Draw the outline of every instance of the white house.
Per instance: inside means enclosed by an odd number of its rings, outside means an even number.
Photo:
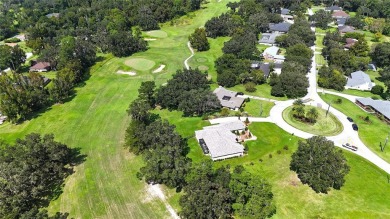
[[[274,61],[276,63],[280,63],[284,62],[285,58],[284,56],[280,55],[279,54],[279,47],[273,46],[266,48],[263,53],[264,58],[270,60]]]
[[[368,90],[371,90],[374,85],[375,87],[375,84],[371,82],[369,75],[362,71],[357,71],[352,73],[351,72],[351,76],[347,78],[347,83],[345,87],[347,89]]]

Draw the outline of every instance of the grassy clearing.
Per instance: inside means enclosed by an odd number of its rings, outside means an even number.
[[[104,61],[96,64],[91,70],[91,76],[82,87],[76,89],[77,95],[70,101],[61,105],[55,105],[45,111],[38,113],[36,118],[18,125],[6,124],[0,126],[0,138],[10,142],[31,132],[48,133],[54,133],[57,140],[65,143],[71,147],[80,147],[82,153],[87,155],[87,160],[76,168],[74,174],[67,178],[63,192],[58,199],[52,201],[49,207],[49,212],[61,211],[70,213],[70,217],[81,218],[163,218],[170,214],[166,211],[164,204],[158,200],[151,200],[145,189],[146,184],[136,178],[135,174],[143,164],[142,158],[129,153],[122,147],[126,128],[129,122],[126,110],[130,102],[136,98],[141,81],[154,80],[158,86],[165,83],[177,69],[183,68],[183,62],[190,54],[186,44],[188,40],[188,36],[196,28],[204,25],[207,20],[226,11],[226,0],[220,3],[213,1],[205,6],[206,8],[177,20],[176,25],[163,24],[161,28],[170,37],[162,38],[149,42],[150,50],[135,54],[130,58],[141,58],[152,60],[157,63],[169,63],[163,73],[157,74],[142,72],[131,78],[126,75],[115,74],[118,68],[124,67],[126,58],[115,58],[108,56],[104,57]]]
[[[257,117],[267,117],[270,115],[270,111],[274,104],[273,102],[264,101],[260,100],[252,99],[250,101],[245,103],[244,111],[250,116]]]
[[[363,143],[379,156],[388,162],[390,162],[390,150],[388,146],[384,152],[380,152],[380,141],[383,145],[388,134],[390,129],[390,126],[380,120],[373,114],[368,113],[364,111],[359,107],[355,104],[348,100],[344,98],[329,94],[320,94],[321,97],[325,102],[330,103],[333,107],[342,112],[349,117],[351,117],[358,126],[359,128],[359,136]],[[334,104],[335,100],[340,99],[338,98],[342,99],[342,104]],[[369,123],[365,122],[364,118],[369,115]]]
[[[329,113],[327,118],[326,115],[326,111],[322,109],[317,108],[319,115],[319,116],[315,124],[311,124],[305,123],[297,119],[293,116],[293,106],[289,107],[283,111],[283,119],[289,124],[294,127],[298,129],[312,134],[324,136],[333,136],[339,134],[343,131],[343,127],[341,123],[333,114]],[[305,111],[307,112],[311,107],[306,106]]]
[[[248,95],[256,96],[261,97],[278,100],[286,100],[289,98],[285,97],[275,97],[271,95],[271,89],[272,87],[268,84],[263,84],[261,85],[257,85],[256,87],[256,91],[254,92],[248,93],[250,92],[245,91],[245,87],[242,85],[237,85],[227,89],[232,90],[238,92],[242,92]]]
[[[327,65],[327,63],[323,56],[320,54],[315,54],[315,56],[316,64],[322,66]]]
[[[390,210],[388,206],[390,203],[390,199],[382,194],[390,191],[390,187],[387,182],[386,173],[382,171],[367,161],[351,153],[344,151],[351,169],[350,173],[346,177],[346,184],[339,190],[331,190],[328,195],[322,194],[318,194],[306,185],[302,185],[295,173],[289,170],[289,165],[291,158],[291,154],[296,150],[298,138],[290,135],[273,124],[267,123],[252,123],[249,128],[253,134],[257,136],[258,140],[248,142],[249,154],[243,157],[217,162],[216,166],[227,165],[233,167],[241,164],[254,174],[264,177],[272,184],[277,210],[276,215],[272,218],[291,218],[291,214],[295,218],[385,218],[390,216]],[[289,146],[287,151],[283,149],[284,144]],[[281,150],[281,155],[276,152]],[[272,154],[272,158],[269,158],[269,154]]]

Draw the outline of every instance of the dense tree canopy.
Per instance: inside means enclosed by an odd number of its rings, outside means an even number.
[[[7,45],[0,45],[0,71],[6,69],[6,68],[10,68],[13,70],[18,70],[21,65],[22,64],[26,61],[26,57],[24,52],[19,46],[11,47]]]
[[[371,52],[371,57],[372,59],[378,67],[382,67],[389,66],[390,64],[390,43],[386,42],[387,43],[380,43],[375,46],[372,53]]]
[[[206,51],[210,49],[210,45],[208,41],[206,36],[206,32],[204,28],[197,28],[194,33],[190,35],[189,40],[191,44],[191,46],[199,51]]]
[[[318,27],[319,27],[323,29],[327,29],[328,28],[328,24],[332,22],[332,17],[331,13],[326,11],[322,9],[317,11],[310,17],[310,19],[308,20],[315,22],[317,28]]]
[[[53,135],[48,135],[42,136],[34,133],[26,136],[25,139],[18,139],[14,145],[10,145],[2,143],[0,153],[0,165],[1,169],[0,174],[0,218],[48,218],[45,212],[39,212],[38,209],[47,206],[54,192],[61,186],[65,179],[72,171],[72,167],[75,163],[75,152],[63,144],[55,141]],[[66,215],[58,214],[56,218],[66,218]]]
[[[301,141],[298,144],[298,150],[292,155],[292,159],[290,165],[291,170],[295,171],[302,182],[302,183],[307,184],[316,192],[327,193],[330,188],[339,189],[345,182],[344,178],[347,173],[348,175],[349,169],[346,159],[340,149],[335,148],[333,142],[328,140],[324,137],[320,136],[314,136],[305,142]]]

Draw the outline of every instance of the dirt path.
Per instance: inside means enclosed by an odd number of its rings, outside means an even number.
[[[164,203],[168,211],[173,219],[180,219],[180,218],[177,214],[173,208],[166,200],[166,198],[163,192],[158,184],[154,184],[156,185],[149,185],[149,191],[148,191],[152,196],[157,197]]]

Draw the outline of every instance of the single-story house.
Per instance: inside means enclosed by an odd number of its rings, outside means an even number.
[[[279,75],[281,74],[283,64],[281,63],[273,63],[273,67],[272,65],[273,69],[273,73],[274,72]]]
[[[356,101],[357,104],[362,107],[366,109],[370,110],[370,109],[381,115],[383,115],[384,119],[389,123],[390,123],[390,101],[378,100],[374,100],[370,98],[357,98]]]
[[[52,17],[56,18],[59,18],[60,17],[60,13],[49,13],[51,14],[47,14],[46,17],[49,18],[54,18]]]
[[[341,7],[334,5],[333,6],[327,7],[326,6],[325,11],[340,11],[343,9]]]
[[[281,15],[286,15],[290,14],[290,10],[285,8],[281,8]]]
[[[336,19],[343,18],[348,18],[350,17],[346,12],[342,11],[335,11],[334,13],[333,11],[332,18]]]
[[[217,125],[209,126],[205,127],[201,130],[195,131],[196,138],[202,149],[204,154],[210,155],[213,161],[225,159],[234,157],[243,156],[244,152],[244,147],[239,142],[239,136],[238,136],[232,132],[239,131],[239,132],[244,131],[246,127],[244,123],[238,120],[237,121],[228,123],[224,123]]]
[[[275,43],[275,38],[283,34],[278,32],[273,32],[271,33],[262,33],[261,38],[259,41],[260,44],[269,45],[274,45]]]
[[[346,38],[346,44],[344,46],[345,49],[349,49],[359,40],[351,38]]]
[[[348,19],[349,18],[337,18],[336,21],[337,25],[340,26],[344,26],[346,23]]]
[[[351,26],[347,25],[343,25],[345,26],[339,26],[338,29],[341,35],[346,34],[344,33],[355,32],[355,28]]]
[[[362,71],[358,71],[351,73],[351,76],[347,78],[347,83],[345,87],[347,89],[367,90],[371,90],[372,88],[375,84],[371,82],[369,75]]]
[[[283,22],[279,23],[276,23],[278,24],[272,23],[269,24],[269,28],[271,32],[276,32],[287,33],[289,30],[292,24],[287,22]]]
[[[279,75],[281,74],[282,64],[280,63],[264,63],[257,61],[252,61],[251,66],[251,68],[255,69],[259,69],[263,71],[265,79],[266,78],[268,78],[272,71]]]
[[[30,72],[45,72],[50,70],[51,68],[51,66],[49,62],[37,62],[37,63],[30,67]]]
[[[237,110],[241,107],[245,100],[245,99],[241,97],[237,97],[237,92],[231,91],[224,88],[220,86],[221,87],[216,88],[213,93],[217,96],[222,106],[233,110]]]
[[[280,55],[279,56],[279,52],[280,48],[275,46],[271,46],[271,47],[266,48],[263,53],[263,58],[271,60],[277,63],[279,63],[284,62],[285,58],[284,56]]]

